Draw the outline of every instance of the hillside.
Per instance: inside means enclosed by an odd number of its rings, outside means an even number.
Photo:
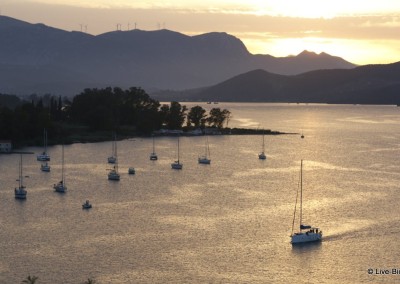
[[[80,32],[69,32],[39,24],[32,24],[4,16],[0,16],[0,92],[22,95],[34,93],[49,93],[59,95],[75,95],[87,87],[119,86],[125,88],[132,86],[139,86],[149,90],[156,89],[168,89],[179,90],[213,85],[237,75],[257,69],[284,75],[294,75],[317,69],[353,68],[354,65],[340,58],[323,53],[317,54],[305,51],[296,56],[278,58],[268,55],[254,55],[250,53],[240,39],[226,33],[215,32],[194,36],[189,36],[169,30],[144,31],[140,30],[114,31],[95,36]]]
[[[210,87],[186,92],[175,93],[155,94],[156,99],[161,100],[173,95],[181,100],[202,101],[226,101],[249,102],[291,102],[324,103],[391,104],[400,104],[400,62],[386,65],[369,65],[348,69],[319,70],[291,76],[279,75],[260,70],[255,70],[242,74]]]

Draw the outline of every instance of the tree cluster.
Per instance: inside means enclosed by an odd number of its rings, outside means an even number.
[[[31,144],[36,144],[39,135],[43,132],[43,128],[46,128],[50,136],[54,136],[58,130],[56,124],[64,119],[65,115],[62,106],[61,97],[57,98],[52,95],[49,99],[48,103],[44,104],[42,99],[27,101],[21,101],[14,107],[4,106],[0,106],[0,139],[12,140],[15,145],[30,143]]]
[[[42,96],[32,95],[26,100],[16,105],[14,109],[6,106],[0,106],[0,139],[12,140],[14,144],[40,144],[43,128],[47,129],[49,139],[59,140],[67,134],[65,128],[73,126],[86,128],[90,131],[117,131],[123,127],[131,129],[133,135],[149,134],[153,131],[163,128],[172,129],[181,129],[186,122],[185,128],[205,128],[206,126],[222,128],[224,124],[229,122],[230,113],[227,109],[212,108],[207,115],[207,111],[198,105],[189,109],[178,102],[160,105],[159,101],[152,99],[143,89],[133,87],[126,90],[108,87],[103,89],[86,89],[74,97],[72,101],[49,95]],[[15,101],[15,98],[6,97],[7,101]]]
[[[88,126],[91,130],[115,130],[122,126],[129,126],[134,127],[139,134],[143,133],[148,134],[163,127],[170,129],[181,129],[185,122],[188,127],[203,128],[207,125],[214,127],[222,128],[224,123],[229,121],[230,113],[227,109],[213,108],[207,116],[206,110],[199,106],[195,106],[189,110],[186,106],[182,105],[178,102],[173,102],[161,105],[158,101],[153,99],[142,89],[133,87],[127,90],[109,87],[104,89],[86,89],[80,94],[75,96],[70,106],[65,112],[71,122],[78,123]]]
[[[13,109],[21,103],[21,99],[14,95],[1,94],[0,92],[0,107],[6,107],[12,109]]]
[[[147,133],[155,129],[159,129],[161,125],[158,109],[160,105],[158,101],[151,99],[149,95],[142,89],[133,87],[127,90],[123,90],[120,88],[113,88],[110,87],[102,89],[86,89],[80,94],[74,97],[70,107],[66,112],[71,122],[85,125],[89,127],[93,130],[114,130],[121,126],[127,125],[135,127],[137,131]]]

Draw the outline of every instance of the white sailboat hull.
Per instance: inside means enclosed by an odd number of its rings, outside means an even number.
[[[63,193],[65,193],[67,191],[67,187],[62,183],[61,182],[59,183],[54,185],[53,188],[54,188],[56,192]]]
[[[50,161],[50,156],[48,154],[42,153],[44,154],[37,155],[37,161]]]
[[[150,160],[157,160],[158,158],[158,157],[155,153],[151,153],[150,156]]]
[[[322,232],[314,233],[316,232],[299,232],[301,233],[296,233],[291,236],[291,243],[293,244],[297,244],[311,242],[321,241],[322,239]]]
[[[120,179],[120,175],[114,170],[112,170],[108,175],[108,179],[111,180],[119,181]]]
[[[296,212],[297,200],[297,196],[296,198],[296,202],[293,220],[292,232],[291,239],[291,243],[294,244],[299,244],[304,243],[321,241],[322,239],[322,232],[319,228],[310,226],[311,225],[305,225],[302,221],[302,215],[303,209],[302,211],[303,197],[303,160],[301,160],[300,175],[300,202],[299,231],[295,233],[293,233],[293,227],[295,222]],[[298,191],[297,194],[299,193]]]
[[[41,171],[46,172],[50,172],[50,167],[47,163],[42,165],[41,166]]]
[[[211,160],[205,157],[202,157],[198,158],[198,163],[203,164],[210,164],[211,162]]]
[[[108,178],[109,180],[113,180],[118,181],[120,180],[120,176],[115,174],[110,175],[109,173]]]
[[[108,178],[108,180],[112,180],[119,181],[120,180],[120,176],[118,175],[109,175]]]
[[[178,162],[175,162],[171,164],[172,169],[182,169],[183,168],[183,164],[182,164]]]
[[[22,188],[15,188],[15,198],[18,199],[26,199],[27,192],[24,187],[20,187]]]

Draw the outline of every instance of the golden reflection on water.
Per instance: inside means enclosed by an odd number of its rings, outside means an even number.
[[[387,107],[368,107],[268,104],[241,105],[220,103],[220,107],[229,109],[234,115],[231,126],[247,125],[297,133],[304,131],[304,140],[297,135],[265,136],[267,160],[261,161],[256,157],[261,148],[261,136],[209,136],[212,164],[206,166],[197,164],[197,157],[204,152],[204,137],[181,137],[181,159],[184,164],[183,171],[173,171],[169,164],[176,159],[176,138],[160,137],[155,144],[159,161],[148,161],[153,139],[138,139],[118,142],[121,180],[113,183],[107,180],[107,157],[111,149],[111,143],[76,144],[65,146],[68,192],[62,195],[55,193],[51,186],[60,178],[61,146],[50,147],[52,172],[44,174],[34,156],[26,157],[28,200],[16,203],[13,196],[18,163],[13,155],[0,156],[0,240],[0,283],[18,283],[29,274],[38,275],[42,283],[51,283],[60,279],[65,283],[80,283],[91,276],[101,283],[360,283],[377,280],[385,284],[397,280],[396,276],[371,278],[365,271],[371,267],[396,267],[400,254],[398,243],[400,220],[396,209],[400,203],[398,192],[400,177],[398,160],[400,129],[400,116]],[[301,160],[303,158],[304,221],[320,228],[325,233],[322,243],[294,248],[289,242]],[[94,206],[91,210],[82,210],[81,205],[88,198]],[[128,166],[134,166],[138,172],[133,176],[127,174]],[[41,148],[28,148],[38,153]]]

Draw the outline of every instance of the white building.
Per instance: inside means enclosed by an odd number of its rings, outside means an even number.
[[[0,153],[10,153],[12,150],[12,145],[11,141],[7,140],[0,140]]]

